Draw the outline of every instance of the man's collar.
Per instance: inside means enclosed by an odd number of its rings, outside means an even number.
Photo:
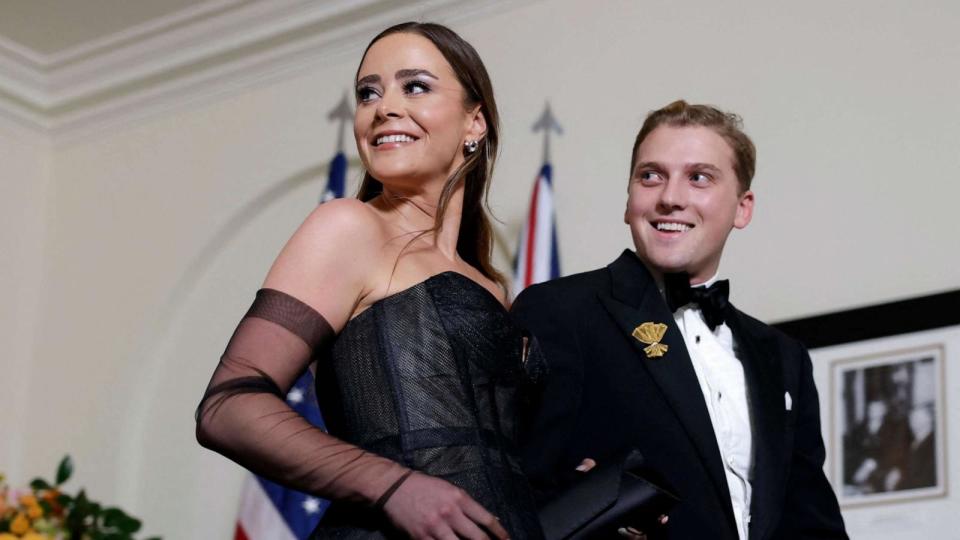
[[[715,273],[714,272],[713,276],[704,282],[695,285],[691,285],[691,287],[709,287],[715,283],[718,279],[719,271]]]
[[[650,283],[654,284],[663,299],[665,297],[663,279],[659,273],[650,269],[646,262],[642,260],[636,252],[626,248],[617,259],[608,266],[613,276],[614,284],[614,294],[619,299],[635,306]],[[691,287],[708,287],[718,281],[719,271],[706,281]]]
[[[619,301],[635,308],[639,307],[642,300],[650,287],[656,288],[656,283],[652,274],[634,251],[628,249],[623,251],[617,259],[608,265],[612,281],[612,295]]]
[[[652,271],[648,269],[648,270],[652,276],[655,276],[655,282],[660,293],[665,299],[665,288],[663,276]],[[698,284],[692,284],[689,286],[698,288],[701,287],[709,287],[718,281],[719,271],[707,280]],[[646,267],[645,262],[644,265]]]

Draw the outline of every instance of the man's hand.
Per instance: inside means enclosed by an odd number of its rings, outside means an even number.
[[[496,517],[491,514],[463,490],[441,479],[415,472],[397,489],[384,506],[384,510],[391,521],[413,539],[430,538],[440,540],[454,540],[461,538],[476,540],[485,540],[489,538],[500,540],[508,540],[509,536]]]
[[[647,536],[642,532],[632,527],[620,527],[617,532],[621,536],[627,538],[631,540],[647,540]]]
[[[853,476],[853,482],[856,484],[864,484],[869,478],[872,473],[878,468],[878,464],[876,460],[872,458],[866,458],[857,469]]]
[[[892,468],[887,474],[884,479],[884,486],[886,491],[894,491],[902,478],[902,474],[899,468]]]
[[[581,462],[575,469],[577,471],[583,473],[587,472],[595,467],[597,463],[593,459],[589,458],[584,458]]]
[[[622,527],[617,530],[619,535],[632,540],[646,540],[647,538],[646,534],[639,530],[633,527]],[[576,468],[577,472],[585,473],[596,467],[597,463],[592,458],[584,458]],[[660,526],[666,525],[669,519],[668,515],[661,515],[658,519]]]
[[[620,536],[633,540],[647,540],[646,534],[639,530],[633,527],[621,527],[617,531]],[[667,524],[669,518],[665,515],[661,515],[659,519],[659,524],[662,526]]]

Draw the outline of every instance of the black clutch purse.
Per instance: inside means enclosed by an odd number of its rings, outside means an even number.
[[[642,455],[634,449],[624,459],[600,465],[587,472],[568,488],[540,509],[539,516],[546,540],[587,540],[617,538],[617,529],[627,525],[648,532],[659,525],[658,518],[668,512],[679,500],[674,494],[648,480],[651,472],[644,469]]]

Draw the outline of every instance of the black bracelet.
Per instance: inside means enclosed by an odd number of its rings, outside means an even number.
[[[402,484],[414,471],[413,469],[408,470],[389,487],[379,498],[374,505],[373,509],[380,511],[395,492]]]

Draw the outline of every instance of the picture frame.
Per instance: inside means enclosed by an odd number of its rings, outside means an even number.
[[[945,347],[938,342],[928,346],[886,351],[835,360],[830,365],[830,421],[828,429],[831,455],[830,478],[837,491],[838,500],[842,507],[943,496],[947,493],[946,471]]]
[[[827,456],[826,471],[843,509],[878,506],[916,500],[948,497],[949,488],[948,417],[948,366],[960,359],[960,290],[778,323],[774,326],[804,343],[811,352],[820,392],[822,426]]]

